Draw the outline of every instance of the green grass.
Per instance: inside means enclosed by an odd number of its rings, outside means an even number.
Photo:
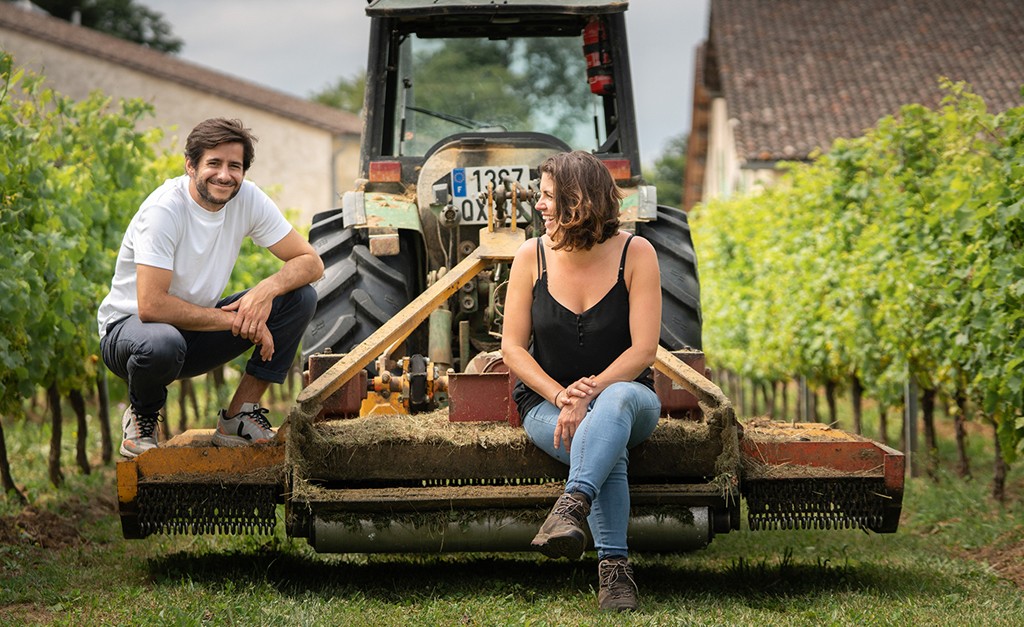
[[[281,523],[274,538],[157,536],[141,541],[121,540],[112,468],[103,468],[85,477],[72,464],[73,427],[65,430],[67,486],[57,491],[45,482],[47,427],[31,422],[4,423],[17,481],[27,489],[36,516],[50,516],[59,539],[62,521],[82,535],[79,543],[46,550],[21,538],[0,545],[0,624],[339,625],[735,625],[853,625],[1020,625],[1024,616],[1024,594],[979,558],[979,550],[1024,541],[1024,475],[1012,469],[1008,482],[1013,500],[1003,507],[989,500],[990,439],[982,432],[969,439],[977,477],[968,483],[941,471],[937,482],[924,478],[908,481],[900,532],[888,536],[849,531],[734,532],[716,537],[708,549],[684,555],[634,555],[643,611],[628,617],[603,615],[596,610],[596,560],[591,553],[578,562],[549,561],[531,554],[412,556],[317,555],[304,541],[285,538]],[[0,500],[0,520],[28,515],[9,500]],[[952,467],[953,444],[944,440],[940,452],[943,468]]]

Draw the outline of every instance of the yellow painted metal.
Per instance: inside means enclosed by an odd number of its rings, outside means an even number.
[[[368,392],[367,396],[361,403],[359,415],[363,416],[379,414],[382,415],[406,415],[409,413],[399,394],[392,393],[386,398],[375,392]]]
[[[118,493],[118,499],[120,503],[130,503],[134,501],[138,494],[138,470],[137,465],[134,459],[119,461],[116,466]]]
[[[284,441],[233,448],[213,446],[211,442],[214,429],[199,429],[188,431],[154,449],[148,451],[128,462],[119,462],[119,492],[121,480],[121,464],[131,464],[135,468],[137,480],[144,480],[148,477],[167,477],[171,475],[190,475],[198,477],[227,473],[233,475],[283,465],[285,453]]]
[[[480,229],[479,246],[473,253],[484,259],[493,262],[510,261],[514,258],[516,252],[525,240],[525,231],[514,226],[497,228],[492,232],[485,228]]]

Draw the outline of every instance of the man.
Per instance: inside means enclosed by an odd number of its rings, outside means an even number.
[[[194,128],[186,140],[185,175],[167,181],[145,200],[127,228],[119,253],[111,288],[97,312],[103,360],[109,369],[128,383],[130,404],[122,418],[123,438],[120,453],[132,458],[158,445],[156,427],[167,396],[167,386],[177,379],[198,376],[256,346],[227,410],[221,410],[213,444],[220,446],[237,446],[270,441],[275,434],[259,402],[270,383],[282,383],[296,353],[302,335],[315,310],[316,294],[310,284],[323,274],[323,264],[313,247],[290,226],[272,200],[244,176],[253,161],[255,136],[240,121],[217,118],[204,121]],[[245,236],[284,262],[280,270],[245,291],[221,299]]]

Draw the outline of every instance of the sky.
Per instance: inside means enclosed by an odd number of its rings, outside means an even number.
[[[297,97],[306,97],[336,82],[339,77],[353,77],[366,66],[369,21],[364,12],[366,2],[360,0],[138,0],[140,4],[162,14],[184,46],[178,57]],[[708,0],[632,0],[626,15],[642,161],[645,166],[652,165],[670,138],[689,132],[695,52],[708,30]]]

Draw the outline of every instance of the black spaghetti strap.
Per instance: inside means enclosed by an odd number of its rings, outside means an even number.
[[[544,247],[542,237],[537,237],[538,263],[538,279],[542,278],[546,273],[546,258],[544,252]]]
[[[624,277],[624,270],[626,259],[626,255],[628,247],[635,234],[630,234],[628,238],[623,247],[619,270],[618,279],[620,281],[622,281]]]

